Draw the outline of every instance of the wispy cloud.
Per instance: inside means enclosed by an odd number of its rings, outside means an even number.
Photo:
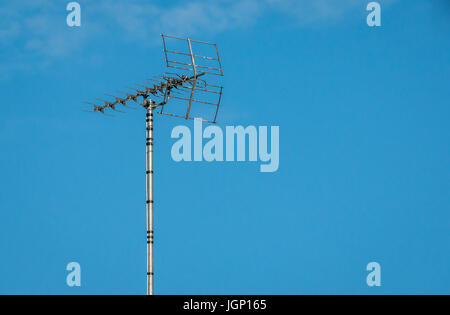
[[[151,34],[164,32],[181,35],[195,35],[200,33],[205,34],[215,34],[224,31],[252,25],[263,11],[263,4],[265,0],[225,0],[205,1],[195,0],[179,2],[173,5],[168,4],[163,7],[152,4],[144,4],[135,0],[130,0],[126,2],[116,2],[112,3],[103,1],[98,1],[94,6],[94,10],[100,22],[107,20],[118,27],[124,37],[128,38],[142,38]]]
[[[368,3],[360,0],[341,0],[337,1],[323,0],[316,0],[312,1],[306,0],[266,0],[267,3],[273,7],[286,13],[296,18],[297,22],[300,24],[307,24],[319,21],[333,20],[343,16],[346,12],[359,6],[362,8]]]
[[[359,0],[218,0],[213,1],[195,0],[174,1],[163,6],[155,4],[155,1],[129,0],[125,1],[115,0],[79,1],[82,7],[82,20],[84,24],[81,28],[70,28],[65,25],[66,15],[65,7],[67,3],[50,0],[17,0],[4,3],[0,9],[0,72],[7,73],[22,68],[28,59],[42,66],[60,58],[68,56],[108,33],[108,29],[114,29],[115,41],[137,41],[143,38],[158,38],[153,35],[163,32],[180,35],[212,34],[253,26],[261,19],[276,12],[288,15],[301,26],[341,18],[349,11],[366,3]]]
[[[263,1],[247,0],[241,1],[195,1],[185,5],[179,6],[163,12],[157,20],[157,27],[169,32],[180,33],[193,33],[204,32],[215,33],[224,31],[230,29],[235,29],[253,24],[257,18],[263,13]]]

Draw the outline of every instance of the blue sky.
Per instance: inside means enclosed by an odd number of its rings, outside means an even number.
[[[145,171],[145,120],[143,109],[112,118],[83,112],[83,102],[165,72],[159,34],[165,33],[218,43],[223,61],[225,92],[218,125],[280,126],[280,167],[277,173],[259,173],[259,163],[175,163],[171,158],[171,129],[177,125],[192,123],[157,115],[155,125],[156,294],[341,294],[450,293],[449,135],[449,64],[450,6],[446,0],[382,1],[382,27],[370,29],[366,23],[366,1],[303,0],[173,1],[81,1],[82,27],[70,29],[66,24],[66,1],[33,0],[0,2],[0,82],[1,100],[0,129],[0,254],[0,293],[55,294],[144,294],[146,286]],[[366,265],[374,260],[382,266],[382,288],[369,288],[366,284]],[[66,284],[66,265],[75,260],[82,268],[82,288],[69,288]]]

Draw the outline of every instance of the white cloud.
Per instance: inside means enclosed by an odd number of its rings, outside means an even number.
[[[366,4],[366,2],[359,0],[341,0],[337,1],[327,0],[316,0],[312,1],[308,0],[266,0],[269,4],[295,17],[300,24],[306,24],[318,21],[323,21],[335,19],[342,16],[346,12],[356,7],[360,6],[363,8]]]
[[[65,24],[67,12],[65,8],[66,4],[52,0],[17,0],[4,3],[0,9],[0,46],[0,72],[20,68],[24,65],[13,65],[14,62],[24,62],[29,56],[34,61],[40,58],[42,63],[46,64],[58,58],[67,56],[90,43],[113,31],[115,40],[126,42],[130,41],[152,43],[159,42],[159,37],[154,35],[163,32],[179,36],[205,34],[213,34],[255,25],[261,17],[268,17],[275,12],[289,15],[301,25],[317,22],[325,22],[343,17],[349,10],[359,7],[365,8],[366,1],[358,0],[216,0],[212,1],[198,0],[184,0],[158,7],[153,1],[131,0],[124,1],[114,0],[80,1],[82,12],[82,28],[70,28]],[[4,55],[15,53],[14,59]]]
[[[100,21],[108,20],[110,24],[120,28],[123,37],[135,39],[147,38],[154,33],[158,34],[164,32],[178,35],[213,34],[227,30],[246,26],[252,24],[257,16],[262,12],[262,5],[265,0],[258,1],[254,0],[219,0],[211,1],[195,0],[179,2],[175,5],[168,5],[163,8],[152,4],[144,4],[140,1],[134,0],[130,0],[126,2],[115,2],[97,1],[93,10]]]
[[[205,33],[215,33],[246,26],[252,24],[255,20],[263,11],[263,1],[247,0],[239,1],[195,1],[162,12],[160,16],[156,18],[157,23],[155,26],[166,32],[178,34],[182,33],[187,34],[195,34],[200,32]]]

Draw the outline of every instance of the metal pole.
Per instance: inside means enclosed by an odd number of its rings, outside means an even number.
[[[146,194],[147,198],[146,204],[147,212],[147,295],[154,295],[154,280],[153,257],[154,230],[153,227],[153,208],[154,204],[153,195],[153,107],[151,103],[147,105],[146,124],[146,184],[147,190]]]

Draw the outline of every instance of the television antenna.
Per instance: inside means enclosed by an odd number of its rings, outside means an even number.
[[[158,109],[157,113],[168,116],[201,121],[215,124],[222,98],[223,89],[221,85],[208,83],[204,78],[210,76],[223,77],[222,63],[219,56],[217,44],[161,34],[166,67],[176,70],[150,79],[141,84],[136,84],[136,87],[127,87],[131,92],[117,91],[125,96],[106,95],[115,100],[111,101],[100,99],[96,99],[101,105],[90,102],[84,102],[94,108],[85,112],[99,112],[108,116],[113,116],[105,111],[109,109],[116,112],[125,113],[115,107],[120,105],[127,108],[136,109],[128,106],[127,102],[131,101],[142,106],[146,111],[146,195],[147,239],[147,295],[154,295],[154,252],[153,248],[154,240],[154,165],[153,161],[154,145],[154,127],[153,112]],[[212,117],[207,120],[194,117],[197,113],[204,115],[203,111],[197,112],[193,111],[196,105],[207,105],[213,108]],[[178,100],[179,106],[170,107],[168,103],[174,103]],[[208,53],[201,55],[196,50],[209,51]],[[175,108],[175,112],[167,111]],[[138,101],[142,98],[142,103]]]

